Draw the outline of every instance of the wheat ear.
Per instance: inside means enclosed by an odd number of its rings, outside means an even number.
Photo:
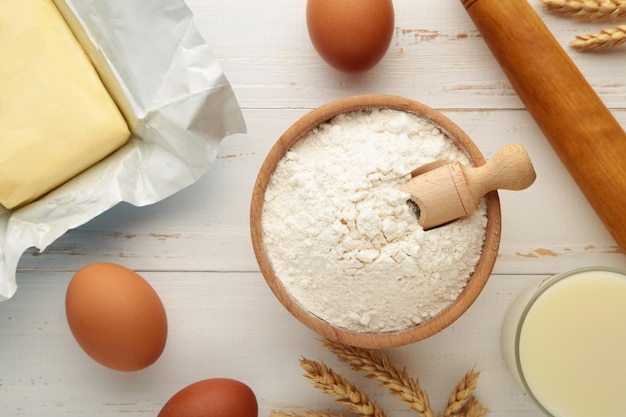
[[[331,352],[335,353],[340,360],[350,365],[354,370],[366,372],[368,378],[379,380],[381,386],[386,387],[390,391],[392,395],[401,398],[415,412],[426,417],[434,417],[427,393],[422,389],[418,380],[410,377],[406,369],[399,370],[391,363],[387,357],[373,350],[347,346],[337,342],[326,339],[322,342]]]
[[[335,412],[318,410],[313,410],[307,409],[300,412],[287,412],[280,410],[273,410],[269,412],[269,417],[345,417],[343,414]]]
[[[483,417],[487,414],[489,410],[478,400],[474,397],[470,397],[462,414],[459,414],[459,417]]]
[[[576,0],[542,0],[546,10],[550,12],[581,20],[594,21],[598,22],[602,21],[617,20],[626,17],[626,0],[584,0],[580,1]]]
[[[479,376],[479,372],[477,372],[472,369],[466,373],[459,383],[456,386],[449,398],[447,407],[444,412],[444,417],[450,417],[456,415],[464,409],[472,397],[473,399],[473,393],[476,388]]]
[[[605,29],[598,33],[582,35],[577,36],[576,39],[569,43],[571,46],[581,51],[596,51],[605,49],[619,45],[626,42],[626,25],[621,25],[611,29]]]
[[[313,361],[305,358],[301,358],[300,363],[301,367],[306,371],[305,377],[311,381],[315,387],[332,397],[338,402],[344,405],[350,410],[363,416],[383,417],[387,417],[386,413],[378,406],[376,402],[371,402],[368,397],[361,389],[356,387],[345,377],[336,373],[322,362]]]

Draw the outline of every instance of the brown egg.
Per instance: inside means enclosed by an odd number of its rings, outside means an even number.
[[[71,331],[81,348],[95,361],[106,367],[121,371],[134,371],[146,368],[158,359],[165,347],[167,336],[167,321],[165,309],[158,295],[148,282],[135,272],[125,267],[110,263],[94,263],[79,270],[71,280],[66,292],[66,316]]]
[[[235,380],[222,378],[214,378],[200,381],[192,384],[184,388],[171,397],[163,407],[157,417],[258,417],[258,404],[254,393],[250,387],[243,383]]]
[[[394,28],[394,12],[392,0],[308,0],[306,8],[306,16],[307,26],[310,38],[319,55],[330,65],[338,70],[349,73],[366,71],[376,65],[386,53],[392,39]]]

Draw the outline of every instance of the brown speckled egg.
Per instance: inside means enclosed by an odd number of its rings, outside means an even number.
[[[309,35],[314,47],[322,58],[331,66],[341,71],[350,73],[368,71],[381,60],[387,51],[393,36],[394,26],[394,10],[392,0],[308,0],[306,8],[306,18]]]
[[[258,417],[258,405],[255,394],[249,386],[236,380],[224,378],[213,378],[196,382],[184,388],[171,397],[163,407],[157,417]]]
[[[158,295],[149,283],[137,273],[123,266],[111,263],[94,263],[79,270],[72,279],[67,289],[65,303],[67,320],[71,331],[81,348],[94,360],[104,366],[118,371],[135,371],[143,369],[154,363],[159,358],[165,347],[167,336],[167,321],[165,309]]]

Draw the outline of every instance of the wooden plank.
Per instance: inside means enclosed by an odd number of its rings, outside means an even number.
[[[154,416],[170,395],[187,384],[209,377],[231,377],[247,382],[258,396],[261,416],[268,414],[271,409],[289,409],[301,407],[342,409],[304,379],[298,361],[301,356],[325,362],[363,387],[393,415],[407,416],[411,415],[401,402],[348,368],[322,347],[317,336],[291,317],[274,297],[259,273],[153,272],[143,274],[161,296],[168,315],[169,333],[166,349],[158,362],[143,371],[126,373],[109,370],[95,363],[82,352],[71,335],[64,316],[64,294],[70,272],[20,272],[22,286],[14,298],[0,304],[0,345],[4,369],[0,377],[0,415],[46,416],[68,414]],[[539,415],[509,376],[498,349],[501,317],[519,291],[544,277],[535,275],[495,275],[488,283],[482,294],[466,314],[451,326],[427,340],[411,345],[382,351],[398,366],[405,366],[413,376],[418,377],[429,394],[434,410],[442,410],[454,385],[472,367],[481,372],[477,396],[496,415]]]
[[[248,134],[229,138],[224,141],[215,165],[198,183],[158,204],[142,208],[120,205],[78,229],[70,231],[41,253],[30,251],[21,258],[20,269],[75,269],[90,262],[103,261],[120,262],[138,270],[211,271],[259,271],[250,243],[248,215],[251,195],[258,170],[269,149],[286,128],[305,113],[308,109],[246,109],[244,113],[248,124]],[[505,143],[518,142],[526,147],[537,172],[537,180],[529,189],[517,192],[504,190],[500,192],[503,215],[503,229],[500,253],[496,268],[496,273],[553,273],[577,266],[601,264],[626,267],[626,260],[582,195],[528,114],[523,110],[500,110],[460,111],[444,112],[468,133],[487,159]],[[620,122],[626,124],[626,111],[615,111]]]

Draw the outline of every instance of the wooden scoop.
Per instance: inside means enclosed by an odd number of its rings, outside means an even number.
[[[478,167],[467,167],[458,162],[448,163],[439,161],[428,164],[413,171],[412,177],[401,189],[411,195],[411,200],[419,207],[419,218],[418,223],[425,229],[436,227],[472,213],[478,209],[480,201],[484,195],[491,191],[499,189],[520,190],[527,188],[535,181],[536,174],[526,150],[520,144],[509,144],[498,150],[486,164]]]

